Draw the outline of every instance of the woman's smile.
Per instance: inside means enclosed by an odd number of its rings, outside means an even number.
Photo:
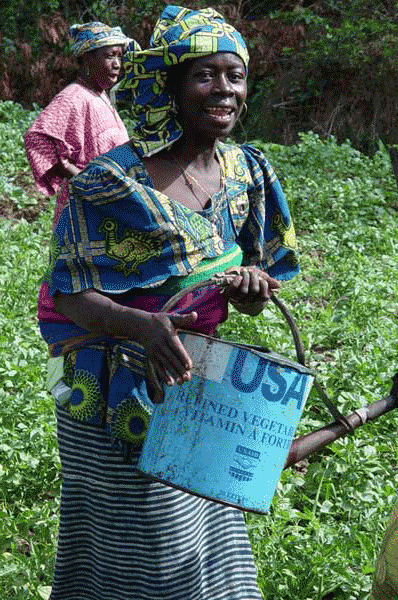
[[[211,142],[220,137],[224,137],[231,132],[239,116],[247,95],[246,70],[242,60],[234,53],[224,52],[197,59],[192,62],[185,75],[177,99],[180,106],[180,116],[184,131],[196,136],[202,140],[207,139]]]
[[[209,118],[221,124],[229,124],[232,118],[234,118],[234,114],[236,109],[228,107],[219,107],[214,106],[210,107],[206,107],[202,110],[209,116]]]

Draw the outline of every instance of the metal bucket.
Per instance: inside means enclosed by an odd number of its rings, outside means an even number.
[[[182,333],[181,338],[194,364],[191,381],[165,390],[165,402],[157,405],[151,418],[138,466],[140,472],[166,484],[191,493],[247,511],[264,513],[268,511],[298,423],[314,379],[310,370],[275,353],[243,345],[231,343],[200,334]]]

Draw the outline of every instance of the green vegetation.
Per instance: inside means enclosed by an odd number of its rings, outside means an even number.
[[[391,387],[391,378],[397,368],[398,322],[398,226],[396,209],[391,208],[398,197],[387,153],[382,145],[373,158],[368,158],[352,148],[348,143],[338,146],[333,139],[325,143],[312,133],[301,136],[301,144],[286,147],[258,142],[279,175],[294,213],[301,255],[301,275],[283,286],[281,297],[290,306],[299,326],[307,351],[307,359],[341,409],[347,414],[386,395]],[[337,441],[320,455],[313,455],[301,469],[284,471],[271,514],[265,517],[249,515],[248,522],[260,571],[260,581],[266,600],[282,599],[321,600],[367,600],[385,518],[395,500],[397,448],[396,443],[397,415],[391,414],[358,430],[354,437]],[[224,326],[225,334],[232,339],[262,343],[294,359],[294,345],[287,326],[275,307],[270,306],[261,317],[251,322],[237,314]],[[313,391],[298,432],[305,433],[333,420]]]
[[[284,285],[280,295],[293,312],[306,347],[308,361],[341,409],[347,413],[387,395],[397,364],[398,314],[398,224],[396,208],[398,196],[387,153],[383,145],[371,159],[346,144],[337,145],[333,137],[324,142],[312,133],[302,135],[298,145],[287,147],[255,141],[266,154],[280,178],[294,214],[301,255],[302,274]],[[246,515],[265,600],[367,600],[384,524],[395,499],[397,478],[396,469],[398,454],[396,435],[397,416],[395,412],[359,429],[354,436],[338,441],[309,460],[283,473],[269,516]],[[0,597],[9,599],[36,600],[49,596],[56,540],[60,469],[57,455],[53,402],[43,390],[47,353],[38,331],[35,316],[38,285],[47,261],[47,247],[53,210],[51,202],[34,222],[0,220],[0,287],[2,291],[0,389]],[[294,346],[288,327],[276,307],[270,305],[259,318],[251,319],[233,312],[221,332],[224,338],[264,344],[294,359]],[[299,433],[307,432],[333,420],[313,390],[306,406]],[[9,138],[13,154],[0,154],[2,173],[9,173],[12,156],[23,156],[21,136],[31,116],[27,113],[20,118],[21,128],[13,121]]]
[[[298,142],[298,132],[312,130],[327,139],[332,133],[340,143],[348,138],[356,148],[367,154],[373,154],[377,149],[379,139],[392,146],[398,138],[397,111],[397,78],[398,4],[393,0],[285,0],[178,0],[183,7],[198,8],[211,5],[225,15],[228,21],[239,29],[247,41],[250,54],[248,110],[245,125],[249,137],[258,136],[265,140],[288,144]],[[96,20],[122,27],[126,34],[135,38],[143,47],[147,47],[153,26],[165,4],[165,0],[83,0],[9,0],[0,4],[0,99],[11,99],[31,108],[36,103],[44,107],[75,75],[75,66],[68,52],[67,32],[72,23]]]
[[[12,204],[14,210],[21,209],[36,204],[36,199],[27,193],[26,187],[31,188],[32,183],[28,161],[25,152],[21,137],[35,119],[39,111],[38,107],[35,111],[26,111],[18,104],[10,101],[0,102],[0,137],[1,141],[0,156],[1,171],[0,176],[0,206],[4,207]],[[18,144],[15,140],[19,140]]]
[[[34,600],[41,598],[40,592],[51,579],[57,523],[57,515],[60,479],[52,401],[42,387],[45,377],[47,350],[38,333],[35,315],[37,292],[47,253],[46,243],[51,226],[50,209],[36,223],[30,224],[25,221],[12,223],[5,220],[0,221],[0,249],[1,254],[0,283],[2,298],[0,345],[1,352],[0,381],[0,581],[1,597]]]

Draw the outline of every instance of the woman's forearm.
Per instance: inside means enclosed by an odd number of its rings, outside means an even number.
[[[78,325],[91,333],[107,337],[128,338],[140,342],[142,337],[141,331],[151,314],[144,311],[123,306],[118,304],[111,299],[94,290],[88,290],[77,294],[63,294],[59,293],[54,297],[54,301],[57,311],[66,316]]]
[[[163,396],[158,382],[163,381],[171,386],[175,381],[182,383],[190,378],[190,370],[192,366],[192,362],[177,333],[180,328],[189,328],[195,321],[198,315],[194,312],[182,315],[170,315],[162,312],[154,313],[119,305],[111,299],[94,290],[87,290],[79,294],[67,295],[59,293],[54,297],[55,306],[57,310],[88,331],[102,337],[112,337],[131,340],[137,342],[143,346],[150,362],[153,366],[153,374],[151,378],[155,401],[161,401]]]
[[[51,178],[55,176],[56,177],[60,177],[64,179],[70,179],[81,171],[77,166],[65,160],[61,160],[51,168],[47,173],[47,177]]]

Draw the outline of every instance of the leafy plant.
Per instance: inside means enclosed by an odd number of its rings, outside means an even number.
[[[307,360],[343,412],[349,413],[359,406],[371,403],[388,393],[393,373],[397,370],[396,353],[398,334],[398,285],[397,274],[398,242],[396,213],[388,207],[397,194],[387,152],[382,145],[373,158],[366,157],[346,143],[338,146],[334,139],[323,141],[312,133],[300,135],[301,143],[290,147],[256,142],[270,160],[281,179],[295,218],[301,255],[301,275],[283,286],[280,297],[292,308],[307,350]],[[304,600],[367,599],[384,521],[395,499],[397,450],[395,441],[397,416],[393,413],[359,430],[354,437],[340,440],[299,467],[284,472],[269,517],[248,515],[247,519],[259,570],[260,584],[266,600],[300,598]],[[223,327],[223,336],[233,340],[265,345],[295,360],[294,345],[288,328],[275,306],[271,305],[254,321],[235,313]],[[299,428],[301,434],[333,421],[316,393],[312,392]]]
[[[332,137],[325,142],[313,133],[301,134],[299,143],[288,147],[256,141],[255,145],[264,151],[279,177],[294,215],[301,255],[301,274],[283,285],[280,295],[297,321],[306,350],[307,360],[342,411],[348,413],[388,394],[397,365],[396,356],[398,333],[398,225],[395,208],[398,197],[387,151],[381,143],[374,157],[366,157],[347,142],[340,145]],[[397,416],[395,411],[361,428],[352,436],[342,439],[295,467],[283,472],[269,515],[246,515],[264,600],[367,600],[384,525],[396,497],[398,451],[396,441]],[[0,316],[0,340],[2,360],[0,367],[0,585],[1,598],[37,600],[49,597],[56,543],[60,470],[56,444],[54,410],[51,398],[44,391],[47,351],[36,326],[36,298],[40,279],[46,265],[53,206],[51,202],[34,222],[0,220],[0,283],[2,310]],[[231,310],[230,318],[219,331],[225,339],[268,346],[295,360],[294,345],[288,326],[272,303],[255,320]],[[312,391],[298,429],[299,436],[332,420],[317,393]],[[20,131],[12,117],[4,129],[16,156],[23,155]],[[10,105],[5,113],[11,115],[21,109]],[[26,123],[34,116],[23,113]],[[6,172],[11,166],[5,158]]]
[[[27,111],[19,104],[9,101],[0,102],[0,137],[2,141],[0,151],[0,207],[6,207],[12,205],[16,210],[37,204],[38,198],[27,192],[26,187],[32,188],[32,181],[30,173],[30,169],[23,144],[23,135],[37,116],[40,110],[37,106],[34,111]]]
[[[0,369],[0,578],[1,596],[9,599],[44,598],[43,590],[50,585],[56,537],[60,476],[52,402],[43,388],[47,351],[38,331],[35,314],[37,291],[42,272],[47,261],[47,239],[51,229],[50,210],[36,223],[30,224],[25,221],[11,223],[4,219],[0,221],[0,250],[1,254],[0,281],[2,311],[0,317],[0,346],[2,359]],[[20,138],[14,138],[15,146],[21,146]]]

